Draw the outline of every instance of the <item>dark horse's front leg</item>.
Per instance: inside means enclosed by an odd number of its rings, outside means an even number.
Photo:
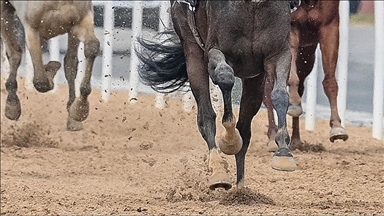
[[[288,47],[275,58],[268,60],[265,64],[265,69],[267,76],[275,78],[274,86],[271,94],[271,98],[273,106],[276,111],[278,119],[278,128],[276,136],[275,141],[278,146],[278,148],[273,157],[272,164],[272,168],[278,170],[287,171],[291,171],[295,170],[296,166],[292,155],[289,148],[290,142],[290,138],[287,129],[287,125],[286,116],[289,104],[289,95],[287,91],[287,82],[290,70],[291,57],[291,53],[289,47]]]
[[[225,167],[215,142],[216,130],[216,114],[211,103],[209,85],[209,77],[207,71],[207,64],[203,61],[204,57],[204,53],[197,44],[193,43],[184,42],[184,53],[185,53],[188,76],[191,88],[197,104],[198,111],[197,116],[198,128],[209,149],[209,169],[212,173],[209,179],[209,187],[212,191],[217,188],[224,188],[227,190],[231,188],[232,184]]]
[[[211,49],[208,54],[209,61],[208,68],[209,73],[212,80],[214,84],[218,85],[223,94],[224,108],[224,113],[222,121],[223,126],[225,127],[225,131],[218,141],[219,146],[222,152],[229,155],[237,154],[242,147],[243,141],[238,130],[235,127],[236,123],[236,119],[232,111],[232,102],[231,95],[235,80],[234,73],[233,69],[226,63],[224,54],[219,50],[215,49]]]
[[[253,118],[256,114],[260,108],[262,102],[263,94],[263,83],[264,78],[260,75],[253,78],[243,80],[242,87],[242,94],[241,98],[239,116],[239,120],[236,127],[240,132],[241,136],[243,140],[243,144],[242,148],[239,153],[236,154],[237,180],[237,188],[241,189],[244,185],[244,174],[245,156],[250,142],[251,136],[251,123]]]

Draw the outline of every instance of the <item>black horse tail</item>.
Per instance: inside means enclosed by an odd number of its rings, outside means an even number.
[[[135,48],[136,55],[137,55],[140,62],[138,70],[142,83],[149,86],[157,92],[166,93],[174,92],[184,86],[186,86],[186,82],[188,81],[188,77],[186,68],[185,57],[182,45],[176,33],[172,30],[163,31],[156,36],[163,39],[158,42],[151,41],[141,38],[137,38],[140,46]]]

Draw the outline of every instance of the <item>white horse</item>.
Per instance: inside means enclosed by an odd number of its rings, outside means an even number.
[[[17,95],[17,70],[20,64],[22,56],[22,50],[20,45],[17,41],[14,31],[15,25],[15,16],[18,16],[24,28],[26,36],[26,43],[30,53],[34,70],[33,84],[37,91],[42,92],[46,92],[52,90],[54,86],[53,79],[62,63],[55,61],[51,61],[44,65],[42,57],[42,44],[49,39],[62,34],[68,33],[68,47],[64,62],[64,69],[69,89],[69,98],[67,104],[68,115],[67,124],[67,129],[73,131],[82,129],[82,121],[86,119],[89,113],[89,103],[87,98],[91,92],[90,80],[94,61],[99,52],[100,43],[94,34],[93,7],[91,0],[73,1],[39,1],[1,0],[1,37],[5,44],[6,51],[10,66],[9,76],[6,82],[6,89],[8,94],[5,111],[5,116],[9,119],[16,120],[20,117],[21,113],[20,101]],[[76,99],[75,90],[75,79],[77,74],[78,62],[78,48],[80,42],[84,42],[84,54],[86,58],[86,67],[85,74],[80,87],[80,97]]]

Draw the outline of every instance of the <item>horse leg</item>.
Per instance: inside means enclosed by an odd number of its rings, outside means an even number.
[[[53,89],[54,85],[53,79],[61,65],[61,63],[57,61],[51,61],[45,65],[43,63],[42,56],[42,52],[41,48],[42,40],[38,31],[27,24],[23,23],[24,27],[25,27],[27,47],[28,47],[31,57],[33,65],[34,70],[34,74],[33,83],[36,90],[43,93],[49,91]]]
[[[275,139],[277,131],[277,127],[275,121],[273,110],[273,107],[271,97],[271,93],[273,89],[274,83],[274,79],[267,74],[265,80],[265,85],[263,101],[267,109],[268,119],[268,129],[267,133],[268,139],[267,146],[267,150],[271,152],[275,152],[277,150],[277,146],[275,142]]]
[[[69,112],[71,104],[73,103],[76,97],[75,92],[75,80],[77,75],[78,67],[78,49],[80,41],[76,36],[71,33],[73,32],[69,32],[68,35],[68,48],[66,54],[64,58],[64,66],[65,76],[68,83],[69,95],[68,101],[67,104],[67,111]],[[67,130],[72,131],[77,131],[82,129],[82,123],[71,118],[69,114],[68,115],[67,122]]]
[[[99,53],[100,46],[100,42],[96,37],[94,33],[93,13],[90,10],[87,15],[81,22],[79,25],[73,27],[73,33],[79,38],[84,38],[84,54],[86,58],[86,65],[85,74],[80,86],[80,97],[76,98],[70,106],[69,111],[69,118],[70,118],[76,121],[84,121],[88,117],[89,111],[89,106],[88,97],[91,92],[91,80],[93,65],[95,59]]]
[[[301,98],[304,92],[304,84],[305,78],[309,75],[313,68],[315,59],[315,53],[317,45],[316,43],[316,45],[304,47],[300,47],[297,51],[296,54],[300,57],[296,58],[295,65],[298,77],[299,82],[298,82],[296,90],[298,90],[296,92],[301,102]],[[299,120],[299,116],[296,116],[292,115],[292,128],[291,145],[291,149],[292,149],[296,148],[294,147],[301,144],[300,131]],[[291,91],[290,92],[290,98],[291,96]],[[291,90],[291,86],[290,89]]]
[[[244,172],[245,156],[250,142],[251,136],[251,122],[253,118],[256,114],[260,108],[263,98],[263,77],[255,77],[253,78],[243,80],[243,88],[241,100],[240,104],[239,119],[236,126],[240,133],[243,141],[243,145],[240,151],[235,155],[236,159],[237,177],[237,188],[241,189],[244,185]]]
[[[299,40],[300,38],[298,29],[292,27],[290,34],[290,37],[291,41],[290,41],[292,57],[291,66],[288,83],[290,96],[288,109],[287,114],[293,117],[299,117],[302,113],[303,112],[301,104],[301,96],[298,92],[299,84],[300,80],[298,74],[297,64],[296,64],[298,60],[297,55],[299,54],[300,56],[299,45]]]
[[[19,99],[17,95],[17,90],[18,86],[17,81],[17,70],[20,64],[22,56],[22,50],[16,39],[16,35],[15,35],[13,30],[14,26],[14,10],[12,6],[8,3],[1,1],[1,36],[6,48],[7,55],[10,67],[10,73],[7,79],[6,84],[6,89],[8,93],[5,110],[5,115],[8,119],[12,120],[16,120],[20,117],[21,113],[21,108]]]
[[[243,142],[239,132],[235,127],[236,125],[236,119],[233,114],[232,109],[232,102],[231,95],[235,80],[233,69],[225,62],[225,58],[224,54],[220,51],[216,49],[211,49],[208,54],[209,61],[208,68],[209,74],[214,84],[218,85],[223,94],[224,108],[224,113],[222,121],[225,131],[223,135],[219,138],[218,143],[220,150],[224,153],[230,155],[237,154],[242,147]]]
[[[339,39],[339,25],[338,20],[333,21],[333,22],[327,25],[320,27],[320,45],[322,53],[322,57],[324,72],[325,74],[323,82],[323,86],[325,93],[328,98],[330,105],[331,110],[330,125],[331,129],[330,136],[330,141],[333,142],[338,139],[346,140],[348,139],[348,135],[345,130],[341,125],[341,120],[338,113],[337,100],[338,89],[338,85],[335,77],[335,73],[337,62],[338,57]]]
[[[275,84],[271,96],[273,106],[276,111],[278,119],[278,129],[275,140],[278,146],[278,148],[273,157],[272,164],[272,168],[277,170],[290,171],[295,170],[296,166],[292,155],[289,148],[290,142],[290,138],[287,129],[286,114],[288,109],[289,101],[289,95],[287,91],[287,84],[289,73],[290,66],[291,62],[291,53],[288,48],[279,55],[276,62],[273,58],[265,63],[265,70],[267,74],[271,77],[276,77]]]
[[[197,104],[198,111],[197,114],[197,121],[199,130],[209,149],[209,169],[212,173],[209,179],[209,187],[212,191],[217,188],[224,188],[227,190],[232,187],[231,181],[227,173],[226,167],[217,147],[215,142],[216,130],[216,114],[211,103],[209,87],[209,77],[207,72],[207,66],[203,60],[205,55],[197,44],[192,45],[184,42],[184,51],[186,58],[186,62],[190,85]]]

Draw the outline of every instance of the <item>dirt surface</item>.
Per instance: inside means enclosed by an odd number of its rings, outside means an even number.
[[[303,214],[348,214],[384,214],[384,190],[383,167],[384,142],[371,138],[371,129],[346,125],[350,137],[348,141],[331,143],[328,139],[329,130],[328,121],[318,121],[315,133],[302,130],[302,139],[306,142],[300,149],[293,152],[298,168],[293,172],[282,172],[273,170],[270,165],[273,153],[265,152],[267,121],[265,111],[260,111],[253,121],[253,135],[246,159],[245,188],[240,191],[235,189],[210,191],[207,185],[208,170],[207,165],[207,146],[199,134],[196,123],[196,110],[189,113],[183,112],[181,101],[168,99],[166,109],[160,110],[154,107],[154,98],[150,96],[140,96],[136,105],[127,104],[128,93],[122,92],[112,93],[110,102],[104,103],[100,101],[100,92],[95,90],[90,95],[91,112],[84,124],[84,130],[77,132],[66,132],[66,109],[67,91],[63,86],[58,93],[39,94],[34,91],[27,92],[20,83],[19,94],[22,105],[22,117],[16,122],[5,119],[4,110],[6,95],[2,84],[1,99],[1,214],[39,214],[81,215],[100,214],[138,215],[201,214],[205,215],[284,214],[292,215]],[[228,163],[231,177],[235,181],[235,157],[222,155]],[[220,113],[218,119],[219,133],[222,129]]]

